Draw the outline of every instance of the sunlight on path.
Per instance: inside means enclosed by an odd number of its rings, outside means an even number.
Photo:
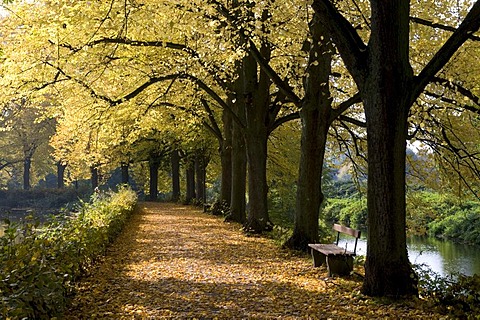
[[[160,203],[141,203],[142,212],[134,216],[122,234],[108,251],[102,264],[81,282],[66,319],[272,319],[314,319],[371,318],[372,312],[367,316],[365,312],[367,305],[362,305],[362,300],[352,301],[351,292],[344,296],[337,292],[345,283],[341,281],[326,288],[325,268],[313,269],[309,257],[297,257],[280,249],[267,239],[256,237],[247,237],[240,231],[240,225],[224,223],[221,218],[211,216],[191,207]],[[375,315],[381,318],[389,315],[389,307],[374,307]],[[428,318],[418,310],[417,318]],[[351,281],[350,287],[358,286],[358,282]]]

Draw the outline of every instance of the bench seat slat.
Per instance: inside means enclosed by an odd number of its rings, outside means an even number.
[[[316,250],[320,252],[325,255],[342,255],[353,256],[357,255],[354,252],[346,250],[345,249],[334,244],[309,244],[308,246],[315,250]]]

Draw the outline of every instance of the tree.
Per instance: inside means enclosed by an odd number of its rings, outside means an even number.
[[[37,162],[38,169],[43,161],[50,170],[53,164],[48,153],[50,151],[48,144],[49,138],[53,135],[55,128],[55,121],[51,118],[45,117],[41,106],[34,106],[25,98],[21,98],[7,103],[5,107],[2,111],[3,115],[3,124],[4,129],[1,133],[3,137],[0,137],[2,154],[3,162],[4,160],[3,168],[11,167],[22,162],[22,181],[23,189],[27,190],[31,188],[32,172],[32,165],[34,161],[34,156],[38,153]]]
[[[371,1],[371,29],[368,43],[366,45],[353,26],[329,0],[314,0],[312,7],[325,23],[348,69],[352,75],[359,89],[365,109],[367,123],[368,155],[368,245],[365,269],[366,274],[362,290],[366,294],[374,296],[417,294],[415,278],[407,257],[405,229],[405,175],[406,143],[408,132],[408,115],[412,105],[435,75],[449,60],[456,51],[480,25],[480,2],[476,2],[453,34],[436,53],[418,75],[414,75],[409,56],[409,37],[410,5],[409,0],[395,1]]]
[[[333,51],[328,37],[319,19],[315,15],[310,24],[310,30],[312,37],[309,53],[309,60],[305,88],[305,95],[300,113],[302,124],[301,154],[298,177],[295,222],[293,233],[284,245],[295,249],[306,250],[309,243],[317,243],[319,239],[319,216],[320,206],[323,201],[323,195],[321,191],[322,173],[326,144],[327,135],[331,121],[330,115],[332,108],[329,81]]]

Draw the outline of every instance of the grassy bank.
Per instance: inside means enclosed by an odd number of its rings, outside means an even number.
[[[66,305],[68,297],[73,289],[73,282],[90,268],[96,259],[103,254],[107,245],[118,235],[126,221],[133,211],[137,200],[135,193],[128,189],[122,189],[116,193],[108,193],[93,196],[91,201],[82,203],[73,218],[52,223],[41,228],[34,221],[21,224],[8,224],[4,236],[0,238],[0,318],[10,319],[49,319],[53,316],[61,315]]]

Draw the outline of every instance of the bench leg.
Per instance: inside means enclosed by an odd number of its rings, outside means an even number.
[[[348,275],[353,271],[353,257],[351,256],[328,256],[326,260],[327,267],[328,271],[328,276],[330,277],[334,274],[341,276]]]
[[[311,249],[311,253],[313,260],[313,266],[315,267],[319,267],[323,264],[326,263],[326,256],[323,254],[312,248]]]

